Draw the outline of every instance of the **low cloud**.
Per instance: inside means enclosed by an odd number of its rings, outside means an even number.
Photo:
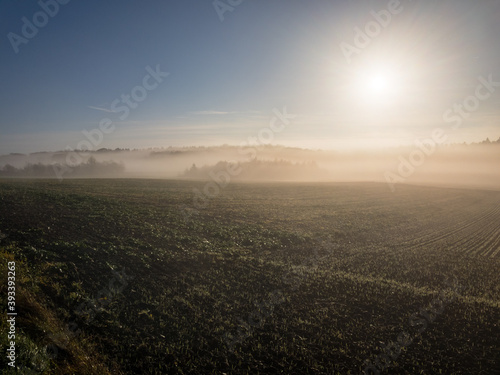
[[[233,114],[237,112],[229,112],[219,111],[209,110],[207,111],[198,111],[190,112],[190,114],[197,115],[222,115]]]
[[[116,112],[109,109],[100,107],[92,106],[88,106],[88,108],[97,110],[106,112],[110,113],[114,113]]]

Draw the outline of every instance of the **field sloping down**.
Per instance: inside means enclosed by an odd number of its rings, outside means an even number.
[[[320,183],[229,184],[201,208],[195,206],[193,188],[203,192],[205,182],[152,180],[5,180],[0,180],[0,242],[3,261],[2,279],[7,280],[7,261],[16,261],[16,329],[17,363],[24,373],[65,374],[284,374],[500,374],[500,192],[400,185],[394,194],[383,183]],[[6,282],[0,285],[2,306],[7,306]],[[0,339],[3,352],[8,345],[6,333]],[[3,369],[9,369],[4,354],[0,360]],[[2,332],[7,332],[7,319],[1,319]]]

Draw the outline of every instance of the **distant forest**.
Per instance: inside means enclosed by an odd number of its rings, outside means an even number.
[[[221,161],[214,165],[206,165],[202,167],[198,167],[194,164],[181,175],[182,178],[193,179],[207,179],[213,176],[224,174],[238,180],[262,180],[269,181],[292,180],[297,178],[319,180],[323,179],[330,174],[326,170],[319,168],[315,161],[294,163],[286,160],[276,160],[272,161],[264,160],[255,160],[250,162],[242,162],[232,163]]]
[[[418,150],[416,144],[376,150],[347,150],[341,151],[300,148],[266,144],[260,145],[237,146],[224,144],[219,146],[177,147],[133,149],[118,148],[114,149],[101,148],[97,150],[42,152],[27,154],[12,153],[8,155],[0,155],[0,177],[17,178],[175,178],[200,180],[218,178],[229,175],[231,180],[252,181],[383,181],[386,172],[402,169],[400,163],[409,163],[409,159]],[[500,178],[498,174],[498,162],[500,158],[500,139],[493,141],[487,139],[478,143],[443,144],[425,152],[424,159],[411,169],[420,168],[418,173],[408,173],[409,182],[432,183],[439,181],[455,184],[471,183],[493,187],[500,186]],[[76,151],[80,164],[67,164]]]
[[[123,164],[111,161],[105,162],[99,162],[92,156],[87,162],[76,165],[72,167],[64,166],[60,164],[54,164],[50,165],[39,163],[32,164],[30,163],[22,168],[17,168],[7,163],[0,171],[0,177],[34,177],[53,178],[57,176],[56,172],[57,168],[66,168],[65,177],[114,177],[124,172],[125,168]]]

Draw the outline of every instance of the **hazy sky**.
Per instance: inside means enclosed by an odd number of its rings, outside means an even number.
[[[468,141],[500,137],[500,2],[463,0],[387,1],[277,0],[273,1],[227,0],[139,1],[53,0],[31,1],[5,0],[0,2],[1,25],[0,64],[0,153],[60,150],[67,147],[76,148],[85,137],[82,131],[91,131],[104,122],[108,131],[101,139],[94,132],[96,148],[231,144],[239,145],[260,134],[262,143],[270,137],[269,127],[277,109],[296,116],[277,132],[272,132],[273,143],[306,147],[336,148],[381,146],[409,142],[429,135],[436,126],[445,129],[452,141]],[[356,27],[370,35],[357,36]],[[460,112],[454,103],[465,105]]]

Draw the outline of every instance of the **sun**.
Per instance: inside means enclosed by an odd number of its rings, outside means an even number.
[[[391,78],[388,74],[384,73],[377,73],[369,78],[368,83],[368,89],[375,94],[385,93],[389,91],[394,87],[393,82],[391,82]]]
[[[366,107],[384,108],[388,106],[394,105],[401,91],[401,82],[398,71],[391,65],[388,64],[384,65],[377,65],[367,66],[356,71],[355,78],[352,85],[352,91],[358,103]]]

